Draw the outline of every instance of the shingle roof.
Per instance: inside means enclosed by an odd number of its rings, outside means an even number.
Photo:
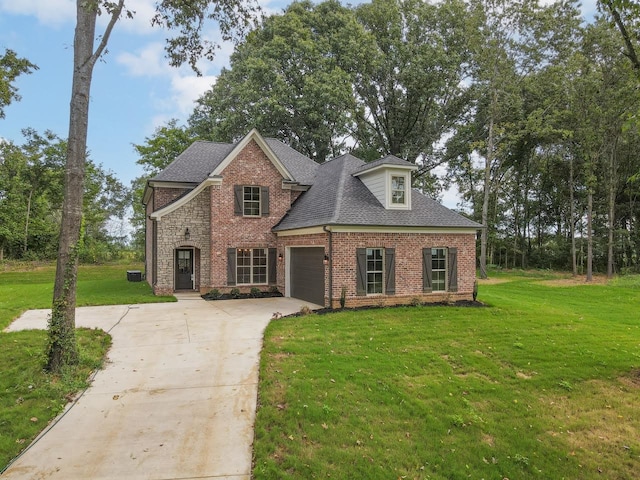
[[[404,160],[399,158],[393,155],[388,155],[384,157],[375,161],[366,163],[354,172],[352,172],[356,175],[369,170],[372,170],[380,166],[384,165],[405,167],[409,167],[413,169],[417,169],[416,165]]]
[[[201,141],[197,141],[192,144],[161,172],[150,180],[155,181],[191,183],[199,184],[207,178],[233,150],[236,144]],[[296,181],[304,185],[310,185],[313,180],[318,164],[312,160],[276,139],[268,138],[264,140]]]
[[[281,162],[298,183],[305,185],[311,185],[314,179],[316,170],[319,164],[279,140],[271,138],[265,138],[265,141],[276,155]]]
[[[274,227],[274,231],[279,231],[323,225],[342,225],[419,227],[481,228],[480,225],[450,210],[434,200],[412,190],[412,210],[387,210],[355,174],[383,165],[412,166],[410,163],[390,155],[375,162],[367,163],[349,154],[319,164],[276,139],[266,137],[265,142],[296,181],[312,187],[300,196],[282,220]],[[160,173],[150,180],[155,181],[201,184],[227,157],[238,144],[197,141],[190,146]]]
[[[436,201],[416,191],[412,191],[412,210],[386,210],[361,180],[352,175],[368,164],[351,155],[344,155],[319,166],[313,186],[296,201],[289,212],[273,230],[278,231],[325,225],[343,225],[413,227],[480,228],[479,224],[445,207]]]
[[[192,144],[161,172],[150,180],[153,181],[177,182],[194,183],[198,184],[204,181],[210,174],[224,159],[231,152],[235,145],[233,144],[201,141],[197,141]]]

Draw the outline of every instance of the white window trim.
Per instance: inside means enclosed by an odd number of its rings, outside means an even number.
[[[257,285],[268,285],[269,273],[269,253],[267,248],[254,248],[244,249],[236,248],[236,283],[238,286]],[[253,283],[254,275],[254,259],[253,254],[254,250],[263,250],[265,253],[265,257],[266,261],[265,266],[265,283]],[[242,283],[238,280],[240,277],[239,273],[239,269],[247,266],[239,265],[238,259],[239,255],[237,254],[242,250],[250,250],[250,256],[249,275],[251,282],[249,283]]]
[[[376,295],[385,295],[385,248],[381,247],[367,247],[367,254],[369,250],[381,250],[381,272],[380,270],[381,276],[381,292],[377,292],[369,293],[369,282],[368,280],[369,274],[371,272],[379,273],[377,271],[370,271],[368,268],[368,257],[367,259],[367,263],[365,283],[365,291],[367,296]]]
[[[448,291],[448,275],[449,277],[448,268],[448,247],[431,247],[432,254],[432,258],[429,260],[432,262],[431,267],[431,277],[432,293],[439,293]],[[444,250],[444,269],[439,269],[435,270],[433,267],[433,252],[436,250]],[[444,288],[441,290],[437,290],[434,288],[434,271],[444,271]]]
[[[388,170],[386,173],[386,209],[399,210],[411,210],[411,176],[410,172],[395,170]],[[393,177],[400,177],[404,178],[405,190],[405,202],[402,204],[392,202],[392,183]]]
[[[242,190],[242,211],[243,217],[252,218],[258,218],[262,216],[262,190],[260,186],[252,185],[243,185]],[[246,210],[246,202],[250,202],[247,200],[245,200],[245,190],[246,188],[258,189],[258,214],[254,215],[245,214]],[[251,202],[256,202],[252,200]]]

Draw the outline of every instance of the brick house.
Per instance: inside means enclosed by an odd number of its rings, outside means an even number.
[[[206,292],[214,288],[226,293],[234,287],[246,292],[255,287],[265,290],[275,287],[286,295],[320,305],[338,307],[342,295],[348,306],[394,304],[414,302],[471,299],[475,280],[475,238],[480,225],[448,209],[411,188],[411,174],[417,167],[392,155],[367,164],[352,155],[346,154],[319,165],[276,139],[264,138],[254,129],[237,144],[195,142],[158,175],[148,181],[143,200],[147,214],[146,237],[146,278],[157,294],[169,294],[180,290]]]

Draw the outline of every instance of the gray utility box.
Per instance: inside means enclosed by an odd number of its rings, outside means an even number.
[[[128,270],[127,273],[127,280],[130,282],[138,282],[142,281],[142,274],[140,270]]]

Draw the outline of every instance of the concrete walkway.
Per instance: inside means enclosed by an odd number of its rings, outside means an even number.
[[[97,373],[91,387],[2,475],[2,479],[137,479],[152,480],[187,479],[249,479],[251,474],[253,431],[256,407],[259,357],[264,330],[275,311],[287,315],[299,310],[306,302],[289,298],[277,298],[207,302],[195,295],[180,296],[177,303],[77,308],[77,326],[101,328],[112,333],[113,343],[105,368]],[[28,311],[7,329],[46,328],[47,311]]]

